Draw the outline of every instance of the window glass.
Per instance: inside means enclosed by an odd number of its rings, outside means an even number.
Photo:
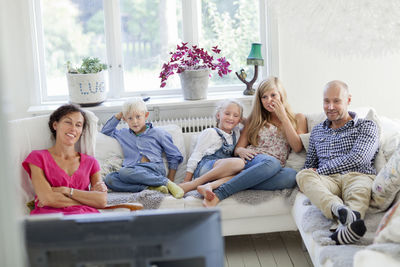
[[[159,76],[162,66],[169,58],[169,52],[173,50],[182,40],[182,5],[180,0],[121,0],[120,2],[122,37],[122,45],[124,76],[124,86],[126,92],[144,91],[153,90],[160,90],[160,81]],[[181,87],[178,75],[173,75],[168,80],[168,84],[164,89]]]
[[[105,63],[106,55],[104,25],[103,1],[97,0],[41,0],[42,16],[42,21],[44,37],[44,45],[45,67],[47,82],[47,96],[55,96],[68,95],[68,90],[66,76],[66,62],[70,61],[73,67],[80,65],[84,57],[99,57]]]
[[[200,40],[200,45],[211,51],[211,47],[217,45],[222,50],[220,55],[224,56],[230,63],[232,72],[221,79],[216,72],[212,72],[213,76],[210,81],[210,85],[225,84],[237,84],[241,83],[235,74],[235,70],[239,73],[242,68],[247,72],[249,79],[253,74],[254,66],[246,66],[246,60],[250,52],[251,47],[251,43],[260,42],[259,17],[259,0],[240,0],[229,2],[222,0],[202,0],[202,32]]]

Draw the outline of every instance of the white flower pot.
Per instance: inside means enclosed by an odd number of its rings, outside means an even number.
[[[179,74],[180,79],[183,92],[184,99],[189,100],[198,100],[207,98],[207,92],[210,70],[208,69],[202,69],[198,70],[186,70]]]
[[[69,99],[71,103],[78,104],[82,106],[90,106],[97,105],[101,103],[106,100],[105,75],[105,71],[100,71],[102,72],[87,74],[75,74],[67,73],[67,77],[69,92]]]

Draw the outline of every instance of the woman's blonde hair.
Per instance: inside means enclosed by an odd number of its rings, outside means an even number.
[[[284,107],[290,121],[295,129],[297,129],[297,125],[294,113],[292,111],[287,101],[287,95],[285,90],[280,80],[276,77],[271,76],[266,80],[262,81],[258,87],[253,101],[252,110],[248,118],[248,141],[251,145],[258,146],[258,134],[262,127],[266,126],[267,124],[271,123],[271,114],[264,107],[262,103],[261,99],[265,92],[275,89],[280,95],[281,101]]]
[[[240,113],[240,121],[242,121],[243,117],[243,107],[242,103],[234,99],[225,99],[227,100],[220,101],[217,106],[216,109],[215,115],[216,121],[217,122],[216,126],[219,127],[220,119],[218,118],[218,114],[231,104],[235,104],[239,107]]]

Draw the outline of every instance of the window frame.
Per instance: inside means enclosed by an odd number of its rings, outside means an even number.
[[[120,4],[119,0],[103,0],[105,28],[106,48],[108,67],[108,77],[109,81],[108,100],[115,100],[128,97],[137,96],[152,96],[181,95],[181,88],[176,88],[145,91],[128,92],[124,90],[124,81],[122,43],[122,38],[120,14]],[[44,34],[43,30],[41,8],[41,0],[32,0],[30,9],[32,13],[31,20],[33,41],[35,72],[35,96],[33,97],[34,105],[39,105],[67,100],[69,95],[57,96],[48,96],[45,66]],[[275,16],[269,8],[268,1],[263,0],[259,0],[260,34],[260,40],[263,45],[262,50],[265,59],[265,63],[259,76],[259,80],[270,75],[278,76],[279,72],[278,28]],[[182,10],[183,41],[192,44],[198,44],[201,31],[201,1],[197,0],[181,0]],[[243,84],[232,84],[228,85],[209,86],[209,92],[215,92],[236,91],[243,90]]]

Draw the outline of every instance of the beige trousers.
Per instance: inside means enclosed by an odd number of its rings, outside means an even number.
[[[371,188],[375,175],[369,175],[356,172],[352,172],[345,174],[336,174],[328,176],[318,174],[317,172],[311,169],[304,169],[298,173],[296,177],[297,183],[301,191],[310,199],[311,203],[320,209],[327,218],[333,219],[331,208],[334,203],[340,204],[344,204],[354,210],[360,212],[362,218],[364,218],[365,213],[368,208],[371,196]]]

